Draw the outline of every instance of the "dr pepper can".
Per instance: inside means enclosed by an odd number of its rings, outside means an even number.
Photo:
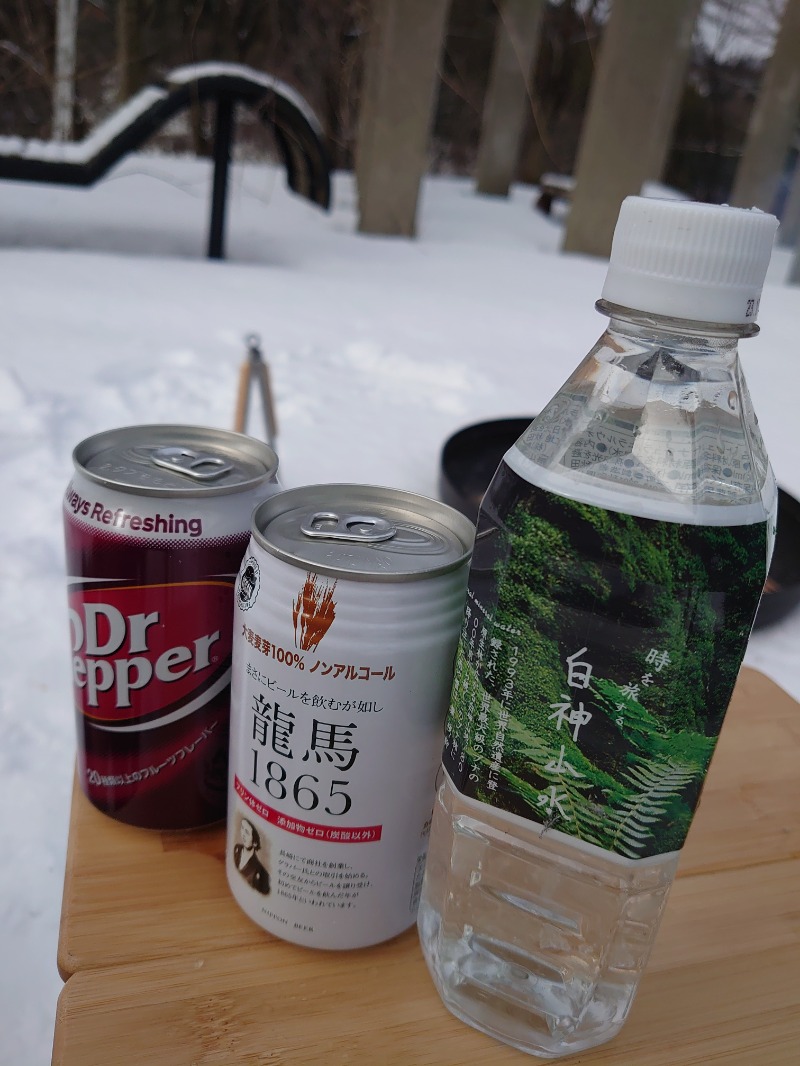
[[[446,505],[407,492],[370,486],[326,485],[292,489],[261,504],[253,516],[253,534],[237,580],[234,632],[227,877],[235,899],[250,918],[270,932],[301,945],[331,949],[357,948],[389,939],[414,923],[424,866],[454,660],[462,618],[474,526]]]
[[[75,472],[64,496],[65,533],[73,684],[77,722],[78,772],[83,789],[93,805],[115,818],[143,828],[180,829],[200,826],[225,818],[234,581],[249,537],[251,515],[256,505],[278,490],[276,454],[265,444],[245,436],[215,429],[176,425],[144,425],[103,432],[82,441],[73,452]]]

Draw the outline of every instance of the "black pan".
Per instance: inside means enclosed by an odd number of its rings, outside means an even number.
[[[439,478],[440,498],[474,521],[483,495],[504,454],[519,437],[532,420],[532,416],[488,421],[468,426],[460,430],[448,439],[442,451]]]
[[[800,501],[779,487],[778,495],[777,535],[768,577],[755,625],[759,627],[777,622],[793,610],[800,600]]]
[[[439,477],[439,497],[474,521],[483,495],[504,453],[519,437],[533,419],[532,415],[527,417],[501,419],[474,424],[461,429],[447,440],[442,450]],[[756,628],[775,623],[792,611],[800,600],[800,502],[780,487],[778,493],[778,533],[767,582],[755,623]]]

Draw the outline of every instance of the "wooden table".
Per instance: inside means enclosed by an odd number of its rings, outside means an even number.
[[[58,958],[65,985],[58,1004],[53,1066],[246,1066],[507,1064],[537,1061],[459,1023],[440,1003],[422,959],[414,930],[373,949],[326,954],[284,943],[252,925],[229,896],[225,876],[223,827],[188,833],[161,833],[131,828],[99,814],[76,789],[73,799]],[[744,669],[739,682],[650,965],[628,1022],[614,1042],[566,1061],[609,1066],[798,1065],[800,1051],[800,706],[763,675]]]

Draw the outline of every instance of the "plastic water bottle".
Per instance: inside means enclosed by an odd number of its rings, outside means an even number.
[[[521,1050],[547,1058],[574,1053],[614,1037],[626,1018],[653,944],[683,845],[736,679],[766,576],[775,532],[776,486],[738,360],[737,339],[751,336],[778,221],[759,211],[630,197],[622,205],[599,309],[611,322],[595,347],[501,462],[481,506],[418,921],[422,949],[446,1007],[465,1022]]]

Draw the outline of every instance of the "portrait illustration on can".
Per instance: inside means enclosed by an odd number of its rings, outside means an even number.
[[[246,817],[239,816],[239,841],[234,844],[232,853],[234,865],[241,876],[248,885],[261,895],[268,895],[270,891],[270,879],[262,851],[261,837],[252,821]]]

